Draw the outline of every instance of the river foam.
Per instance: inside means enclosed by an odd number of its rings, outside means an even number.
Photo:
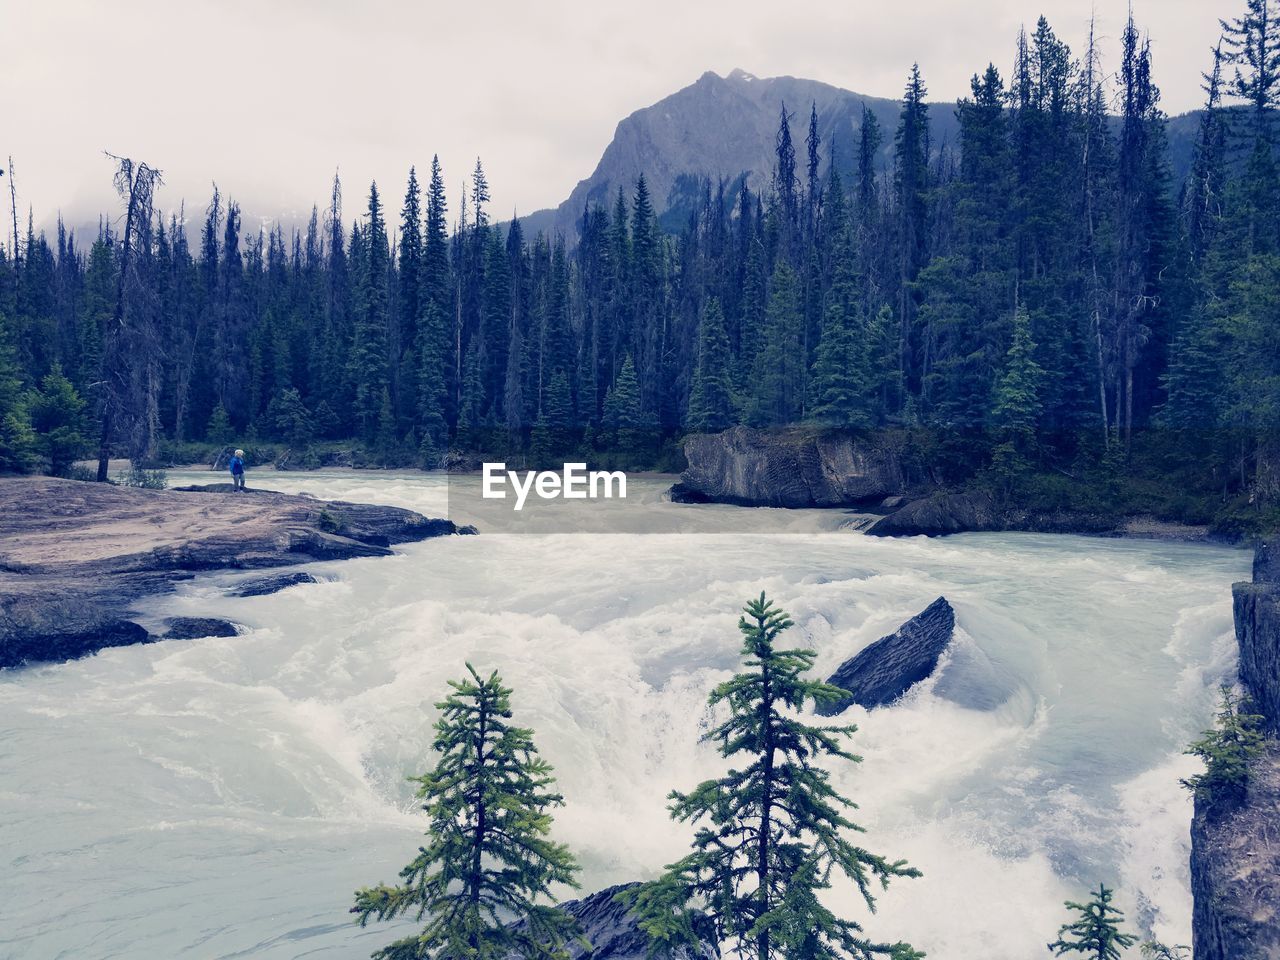
[[[323,582],[256,599],[228,597],[229,574],[202,577],[147,613],[227,616],[252,628],[236,637],[108,650],[89,660],[0,675],[0,894],[7,906],[0,955],[29,958],[186,957],[338,958],[362,955],[396,935],[389,927],[356,930],[344,915],[355,886],[392,878],[417,848],[424,823],[405,778],[428,765],[435,703],[466,660],[504,673],[519,720],[532,728],[567,800],[555,831],[582,859],[584,889],[649,876],[685,850],[690,831],[666,818],[665,795],[711,774],[720,762],[697,738],[707,728],[706,693],[737,665],[736,610],[764,588],[794,615],[793,641],[815,646],[823,674],[943,594],[956,607],[958,635],[939,672],[889,709],[848,711],[862,763],[833,770],[839,788],[858,801],[868,849],[912,861],[926,876],[894,883],[870,918],[846,889],[835,894],[877,939],[907,939],[940,960],[1020,960],[1039,955],[1063,918],[1061,902],[1104,880],[1137,923],[1170,942],[1190,935],[1186,866],[1190,805],[1176,781],[1189,770],[1180,748],[1211,716],[1216,683],[1234,668],[1229,584],[1248,573],[1247,553],[1219,547],[1031,535],[968,535],[942,540],[876,540],[843,529],[840,513],[801,510],[784,515],[787,536],[746,533],[752,510],[662,503],[658,481],[633,481],[635,518],[647,511],[682,534],[494,534],[410,544],[394,557],[310,566]],[[447,493],[438,477],[326,473],[251,476],[262,485],[442,513]]]

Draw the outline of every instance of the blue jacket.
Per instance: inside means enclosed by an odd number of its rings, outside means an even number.
[[[233,456],[230,461],[230,471],[233,476],[244,474],[244,461],[241,457]]]

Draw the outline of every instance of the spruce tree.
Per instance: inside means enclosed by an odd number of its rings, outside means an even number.
[[[951,254],[935,257],[919,276],[920,319],[933,333],[935,358],[924,388],[935,419],[946,430],[946,441],[960,457],[971,460],[978,452],[992,389],[1007,344],[1009,320],[1008,307],[1015,286],[1013,247],[1010,241],[1008,207],[1010,169],[1003,81],[991,64],[982,75],[971,78],[972,97],[960,101],[957,112],[962,146],[960,169],[955,180],[944,188],[954,197],[954,240]]]
[[[1180,781],[1202,801],[1231,801],[1241,797],[1249,781],[1250,765],[1261,753],[1264,745],[1263,716],[1254,712],[1252,700],[1248,696],[1238,693],[1226,684],[1220,690],[1220,708],[1213,728],[1206,731],[1184,751],[1201,759],[1205,765],[1205,771]]]
[[[442,447],[447,439],[446,398],[448,381],[446,374],[445,319],[437,302],[426,297],[418,332],[418,381],[417,385],[418,411],[417,425],[423,444],[433,452]]]
[[[741,396],[749,396],[756,355],[762,349],[767,299],[767,273],[764,260],[764,248],[760,238],[753,235],[745,239],[746,257],[743,269],[743,282],[736,371],[736,385]]]
[[[5,316],[0,313],[0,471],[26,472],[35,465],[36,438],[32,429],[30,415],[23,392],[19,369],[9,331],[9,325]]]
[[[481,374],[483,383],[486,420],[496,424],[505,422],[505,402],[509,343],[511,336],[512,312],[512,280],[510,258],[498,230],[493,229],[487,248],[483,287],[483,303],[480,332],[483,345],[483,362]]]
[[[394,465],[398,459],[398,440],[396,428],[396,419],[389,389],[384,388],[372,448],[379,465],[384,467]]]
[[[704,431],[717,431],[725,429],[734,422],[734,398],[730,365],[729,342],[725,327],[724,315],[718,300],[709,297],[703,307],[700,319],[698,356],[690,396],[686,422],[690,429]]]
[[[494,671],[485,679],[468,663],[468,678],[450,682],[453,692],[436,706],[441,712],[432,749],[440,756],[432,772],[413,778],[430,820],[428,843],[400,873],[401,883],[357,890],[353,912],[360,924],[410,915],[427,923],[420,933],[403,938],[372,954],[377,960],[562,960],[565,943],[576,934],[576,921],[549,903],[556,883],[574,887],[578,865],[567,847],[550,839],[552,809],[563,804],[548,763],[538,755],[531,730],[512,725],[511,691]]]
[[[220,402],[213,410],[205,430],[205,438],[208,442],[223,445],[229,444],[234,440],[235,430],[225,407]]]
[[[771,426],[793,421],[800,413],[803,401],[804,359],[802,341],[803,318],[799,280],[796,273],[785,260],[780,259],[774,271],[760,344],[755,351],[751,377],[748,387],[748,420],[755,426]]]
[[[851,320],[839,304],[833,303],[828,306],[813,366],[810,382],[811,396],[809,418],[824,425],[840,427],[866,426],[868,422],[865,415],[864,394],[865,388],[858,375],[862,366],[858,341],[850,328]]]
[[[479,346],[474,336],[472,342],[466,349],[459,403],[458,430],[460,442],[473,443],[477,437],[475,433],[483,424],[482,412],[483,386]]]
[[[1063,925],[1059,931],[1058,939],[1047,946],[1056,957],[1076,952],[1092,960],[1119,960],[1121,952],[1137,942],[1137,937],[1121,932],[1120,925],[1124,918],[1123,912],[1111,905],[1113,891],[1100,884],[1098,890],[1086,904],[1068,901],[1064,904],[1069,910],[1079,914],[1078,918]]]
[[[84,455],[88,447],[85,417],[85,402],[80,398],[73,385],[62,373],[60,365],[56,364],[42,380],[39,389],[32,392],[27,401],[28,414],[31,426],[37,436],[37,444],[41,454],[49,460],[51,473],[56,476],[66,476],[75,460]]]
[[[814,726],[796,715],[806,702],[831,703],[846,695],[838,688],[806,677],[816,658],[815,650],[778,648],[777,640],[793,622],[763,594],[747,604],[738,625],[743,637],[744,670],[717,687],[708,698],[712,710],[727,708],[728,716],[704,736],[727,760],[739,762],[723,776],[702,782],[689,793],[671,793],[673,819],[697,824],[692,853],[668,866],[663,876],[624,896],[641,918],[641,927],[663,947],[691,941],[690,903],[705,909],[722,940],[732,941],[738,953],[753,960],[858,958],[919,956],[905,944],[880,944],[867,938],[859,923],[836,916],[821,900],[836,875],[855,884],[868,908],[874,911],[873,885],[886,886],[892,878],[921,875],[903,861],[890,861],[852,844],[845,835],[861,831],[846,815],[855,805],[832,788],[829,773],[815,763],[818,757],[855,763],[860,760],[841,745],[856,727]]]
[[[1272,0],[1245,0],[1245,11],[1241,16],[1221,21],[1226,62],[1235,67],[1230,86],[1231,92],[1249,105],[1255,143],[1271,144],[1273,113],[1280,105],[1280,22]]]
[[[777,216],[781,223],[781,231],[784,254],[790,256],[799,214],[799,204],[797,198],[796,154],[790,129],[789,116],[784,102],[781,106],[778,129],[775,139],[775,162],[772,195],[777,208]]]
[[[315,422],[296,388],[285,389],[274,399],[269,411],[272,424],[278,436],[289,442],[296,452],[305,449],[314,437],[316,432]]]
[[[643,419],[639,388],[634,365],[628,354],[611,389],[607,392],[603,409],[603,426],[618,446],[627,446],[630,441],[634,441],[636,432],[643,426]]]
[[[840,228],[832,254],[832,279],[823,325],[810,376],[809,418],[816,422],[839,427],[866,427],[871,425],[872,398],[874,391],[869,363],[872,345],[867,330],[862,329],[861,304],[856,261],[856,239],[851,225]],[[833,175],[834,190],[838,190],[838,178]]]
[[[1018,457],[1025,458],[1032,452],[1035,442],[1035,428],[1041,410],[1040,385],[1042,370],[1035,359],[1035,344],[1031,337],[1029,317],[1025,308],[1020,306],[1014,314],[1012,340],[1005,358],[1005,364],[993,392],[990,420],[999,442],[1010,446]]]
[[[363,256],[358,266],[358,297],[350,364],[351,377],[355,387],[354,410],[356,421],[365,440],[373,440],[377,427],[383,391],[388,385],[387,333],[388,315],[387,285],[389,252],[381,201],[375,182],[370,189],[366,227],[360,233]]]
[[[646,180],[643,174],[637,178],[631,221],[630,262],[628,266],[632,315],[629,350],[636,371],[642,404],[650,411],[656,408],[656,372],[661,349],[661,333],[663,328],[662,267],[662,243],[658,228],[656,215]]]
[[[919,391],[921,377],[927,374],[928,355],[923,343],[929,337],[918,329],[912,286],[928,258],[928,208],[930,139],[926,90],[918,64],[913,64],[905,90],[895,142],[894,185],[898,255],[897,274],[898,295],[897,312],[900,325],[898,367],[901,401],[906,401],[906,390]]]
[[[415,168],[411,166],[401,216],[399,239],[398,272],[400,284],[400,300],[401,338],[403,343],[411,346],[415,344],[417,335],[417,325],[422,312],[421,301],[423,292],[422,271],[422,223],[421,196]]]
[[[571,446],[573,421],[572,397],[568,381],[563,373],[557,371],[552,377],[545,392],[541,414],[535,422],[531,439],[532,444],[531,455],[535,466],[552,466],[555,460],[563,456]]]

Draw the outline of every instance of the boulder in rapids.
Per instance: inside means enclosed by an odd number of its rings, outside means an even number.
[[[825,716],[836,715],[855,703],[869,709],[890,703],[901,697],[910,687],[931,675],[952,638],[955,622],[954,610],[944,597],[939,597],[922,612],[906,622],[894,633],[880,639],[843,664],[826,681],[846,691],[850,696],[839,701],[819,706],[816,713]]]

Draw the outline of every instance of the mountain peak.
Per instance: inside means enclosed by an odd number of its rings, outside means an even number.
[[[856,152],[864,109],[874,115],[882,130],[894,130],[901,108],[898,100],[868,96],[814,80],[788,76],[761,78],[737,67],[724,76],[708,69],[697,81],[622,119],[592,174],[578,183],[567,200],[557,207],[527,215],[522,222],[528,236],[543,231],[562,234],[573,245],[582,216],[593,205],[610,205],[619,188],[630,194],[639,175],[644,174],[661,223],[667,228],[684,226],[691,211],[704,199],[706,183],[723,183],[731,197],[744,180],[754,192],[768,189],[775,159],[775,141],[781,109],[794,110],[792,136],[798,142],[803,137],[811,108],[816,111],[820,139],[821,175],[825,177],[832,163],[844,178],[857,171]],[[956,143],[959,128],[953,103],[937,104],[929,114],[934,143]],[[877,169],[890,169],[893,140],[891,135],[880,146]],[[1183,169],[1186,161],[1175,159],[1175,169]],[[1187,123],[1187,143],[1195,132]],[[1182,148],[1176,157],[1190,152]]]
[[[760,79],[755,75],[740,68],[735,68],[723,77],[713,70],[707,70],[700,76],[695,86],[700,84],[717,83],[722,84],[727,83],[744,84]]]
[[[573,244],[583,213],[595,204],[609,205],[620,187],[629,194],[643,172],[664,226],[685,222],[692,206],[701,201],[705,183],[723,182],[731,195],[745,179],[752,190],[766,190],[771,176],[779,114],[784,105],[805,111],[797,123],[806,121],[811,104],[817,111],[823,145],[823,176],[833,159],[843,175],[857,164],[852,152],[865,103],[886,130],[893,128],[899,108],[897,101],[868,97],[816,81],[787,76],[761,78],[737,66],[724,77],[712,70],[705,71],[696,81],[620,121],[593,174],[578,183],[567,200],[555,209],[535,212],[523,220],[527,232],[560,232]],[[954,128],[954,110],[938,111],[937,123]],[[839,156],[832,158],[830,146],[834,144]],[[892,144],[884,144],[880,150],[886,155]]]

